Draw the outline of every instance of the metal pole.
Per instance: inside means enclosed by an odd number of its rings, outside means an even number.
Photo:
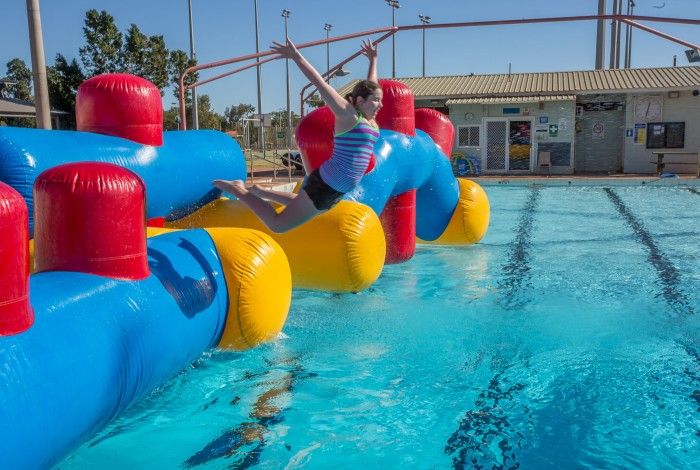
[[[611,20],[610,41],[609,66],[610,69],[615,69],[617,63],[619,67],[618,53],[619,55],[619,46],[616,40],[618,38],[618,34],[620,25],[618,21],[614,19]],[[618,14],[618,10],[620,5],[620,0],[613,0],[612,13],[613,15]]]
[[[631,68],[632,39],[633,29],[630,24],[626,24],[627,29],[626,32],[626,40],[625,63],[625,68]],[[627,15],[633,15],[635,5],[634,0],[628,0]]]
[[[605,47],[605,20],[599,19],[597,23],[596,48],[595,69],[604,69]],[[599,0],[598,5],[598,15],[606,15],[606,0]]]
[[[286,77],[286,95],[287,117],[287,131],[286,138],[288,146],[291,146],[291,134],[292,122],[291,118],[290,95],[290,87],[289,64],[289,59],[285,59]],[[288,37],[288,19],[290,14],[290,10],[282,9],[282,15],[284,19],[284,23],[285,41]]]
[[[40,11],[39,0],[26,0],[32,65],[32,75],[34,88],[35,100],[36,120],[37,128],[48,129],[52,129],[46,69]]]
[[[392,11],[392,28],[395,27],[395,13],[396,9],[400,7],[400,3],[399,0],[385,0],[386,3],[391,7]],[[392,78],[396,78],[395,48],[395,36],[392,36]]]
[[[426,30],[424,27],[422,30],[422,39],[423,45],[422,43],[423,48],[422,53],[422,76],[425,77],[426,48],[426,44],[425,40],[426,36]],[[420,14],[418,14],[419,19],[423,25],[430,24],[431,17]]]
[[[329,84],[331,79],[330,74],[330,63],[329,46],[329,42],[326,42],[326,49],[327,63],[326,80]],[[329,37],[329,33],[332,28],[331,24],[326,23],[324,26],[324,30],[326,31],[326,38],[328,41]]]
[[[257,93],[257,101],[259,118],[260,118],[258,130],[258,143],[262,148],[263,159],[265,158],[264,127],[264,122],[262,110],[262,91],[260,67],[259,63],[261,58],[256,57]],[[254,0],[255,31],[255,38],[256,54],[259,54],[259,40],[258,17],[258,5],[257,0]]]
[[[192,9],[192,0],[188,0],[189,22],[189,32],[190,54],[190,59],[194,62],[196,61],[196,57],[194,45],[193,20]],[[192,129],[199,129],[198,114],[198,107],[197,98],[196,87],[193,87],[191,91],[192,95]]]

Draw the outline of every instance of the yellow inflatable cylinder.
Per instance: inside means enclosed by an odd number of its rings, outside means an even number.
[[[490,217],[490,206],[488,198],[482,187],[471,180],[458,178],[460,192],[458,202],[450,222],[440,237],[433,241],[418,240],[420,243],[444,245],[463,245],[475,243],[482,239],[488,228]]]
[[[272,233],[245,205],[235,200],[220,199],[209,204],[189,216],[167,225],[182,228],[207,227],[244,227],[262,231],[274,238],[283,249],[289,261],[294,287],[341,292],[358,292],[373,284],[382,272],[386,250],[385,238],[379,219],[369,206],[349,201],[342,201],[330,210],[294,229],[282,234]]]
[[[220,348],[240,350],[251,348],[263,342],[276,338],[285,323],[291,302],[292,282],[288,261],[281,247],[268,235],[254,230],[231,228],[208,228],[206,230],[213,240],[221,260],[229,297],[229,305],[225,329],[219,344]]]

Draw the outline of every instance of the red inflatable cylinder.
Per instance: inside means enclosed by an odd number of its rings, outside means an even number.
[[[415,136],[414,95],[410,87],[400,82],[392,80],[379,80],[383,93],[382,107],[377,114],[376,120],[380,128],[399,132],[411,136]]]
[[[0,336],[16,334],[25,331],[33,324],[34,316],[28,297],[30,268],[29,263],[29,245],[28,212],[26,203],[20,194],[8,185],[0,182]]]
[[[35,220],[35,271],[74,271],[95,274],[120,279],[143,279],[149,275],[146,244],[145,187],[141,179],[134,173],[122,167],[108,163],[81,162],[61,165],[47,170],[37,177],[34,188]]]
[[[434,109],[428,108],[415,109],[415,124],[416,128],[421,130],[428,134],[436,144],[442,151],[445,156],[449,159],[451,155],[454,143],[455,131],[454,126],[448,117],[444,114]]]
[[[146,145],[159,146],[163,144],[163,117],[162,100],[159,89],[146,79],[128,74],[103,74],[88,79],[79,86],[76,101],[77,130],[121,137]]]
[[[300,150],[306,173],[309,174],[316,169],[332,155],[335,117],[329,106],[323,106],[307,114],[298,124],[295,132],[297,144]]]
[[[409,190],[403,194],[390,198],[380,216],[380,220],[385,233],[386,243],[386,264],[395,264],[407,261],[414,256],[416,247],[416,190]]]
[[[295,132],[297,144],[300,150],[306,174],[309,174],[320,166],[331,157],[333,150],[335,116],[327,105],[313,111],[303,118],[298,124]],[[365,174],[370,172],[376,164],[376,159],[373,153],[367,168]]]

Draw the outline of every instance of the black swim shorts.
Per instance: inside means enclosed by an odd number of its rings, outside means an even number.
[[[307,194],[313,203],[317,210],[327,210],[331,208],[341,200],[344,194],[344,193],[337,191],[324,182],[320,175],[319,171],[317,168],[308,176],[303,184],[302,188]]]

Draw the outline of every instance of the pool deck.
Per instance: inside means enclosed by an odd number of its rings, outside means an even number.
[[[535,175],[531,174],[517,175],[483,175],[475,177],[465,177],[483,185],[501,185],[506,184],[521,185],[540,184],[556,186],[565,185],[626,185],[643,184],[700,186],[700,178],[690,174],[661,178],[653,174],[630,174],[624,173],[608,174],[592,173],[590,174],[560,175]],[[285,174],[281,176],[278,170],[276,179],[273,170],[261,170],[254,173],[253,179],[249,173],[247,183],[251,184],[255,183],[267,188],[282,191],[292,191],[296,184],[304,178],[297,173],[289,180]]]

